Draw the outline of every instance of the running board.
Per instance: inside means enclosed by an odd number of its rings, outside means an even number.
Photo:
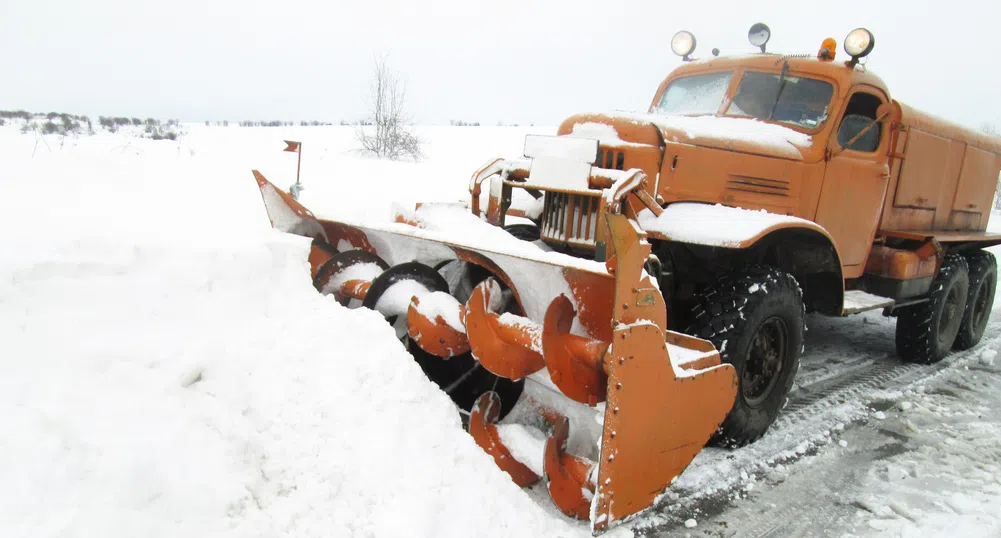
[[[851,290],[844,293],[844,302],[842,316],[846,316],[876,309],[893,307],[895,300],[871,294],[858,290]]]

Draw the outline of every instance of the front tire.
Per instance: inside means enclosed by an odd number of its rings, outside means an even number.
[[[933,282],[926,302],[901,308],[898,313],[895,336],[897,353],[904,361],[921,364],[931,364],[941,361],[953,346],[961,327],[966,307],[970,281],[968,263],[964,257],[956,254],[948,254]]]
[[[997,281],[997,263],[994,255],[987,251],[979,250],[965,256],[969,267],[969,288],[967,302],[960,328],[953,346],[953,350],[967,350],[978,344],[982,337],[989,319],[995,296]]]
[[[793,384],[803,346],[805,312],[800,287],[792,275],[772,268],[755,266],[742,271],[724,274],[700,297],[692,312],[695,321],[688,333],[712,342],[719,351],[723,361],[734,366],[738,379],[738,390],[733,407],[710,443],[726,446],[743,446],[758,439],[775,420]]]

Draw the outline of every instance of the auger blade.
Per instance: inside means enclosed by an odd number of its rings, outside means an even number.
[[[533,484],[541,478],[525,465],[514,458],[509,450],[502,442],[494,423],[497,419],[501,406],[500,397],[494,392],[486,392],[478,399],[472,410],[469,423],[469,432],[479,446],[488,454],[492,456],[498,467],[510,475],[513,481],[521,487],[525,487]]]
[[[544,473],[553,502],[568,516],[588,519],[595,534],[651,506],[699,452],[733,405],[738,381],[732,366],[722,363],[710,342],[667,331],[667,307],[654,279],[642,270],[652,250],[641,230],[625,216],[607,212],[605,222],[611,255],[604,264],[552,252],[518,239],[468,213],[464,208],[422,205],[412,214],[397,216],[392,222],[361,224],[320,219],[254,171],[274,228],[314,238],[308,261],[316,288],[380,311],[391,321],[424,372],[467,413],[470,435],[518,485],[531,485]],[[444,278],[438,269],[457,265],[462,279]],[[596,418],[601,401],[605,402],[603,419]],[[469,296],[464,304],[451,295]],[[595,449],[600,427],[600,451]],[[514,447],[523,461],[511,455]]]
[[[468,352],[470,347],[465,328],[465,307],[446,292],[435,292],[422,298],[416,297],[411,301],[407,314],[409,337],[420,346],[424,351],[445,359]]]

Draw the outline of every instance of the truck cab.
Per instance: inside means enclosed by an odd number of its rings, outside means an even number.
[[[792,383],[802,346],[804,311],[843,316],[877,308],[897,318],[896,350],[903,360],[924,363],[939,361],[952,349],[967,349],[980,341],[996,288],[996,261],[982,248],[1001,243],[1001,236],[985,232],[1001,164],[1001,141],[920,111],[894,100],[886,83],[859,62],[873,49],[875,39],[867,29],[853,29],[843,43],[848,60],[838,58],[837,42],[825,38],[816,54],[776,54],[765,51],[769,29],[760,23],[749,31],[749,39],[762,53],[692,60],[696,39],[688,32],[677,33],[671,48],[687,61],[662,80],[645,113],[577,114],[563,121],[553,142],[526,141],[525,161],[494,163],[475,173],[471,185],[474,213],[478,212],[479,183],[492,179],[486,220],[503,227],[505,215],[531,218],[534,233],[519,227],[520,236],[539,239],[550,248],[600,260],[607,256],[601,223],[606,213],[623,213],[635,221],[654,249],[645,269],[658,279],[672,329],[711,341],[741,377],[738,398],[721,431],[721,438],[732,445],[754,441],[773,420]],[[537,201],[528,212],[512,207],[512,188],[529,192]]]

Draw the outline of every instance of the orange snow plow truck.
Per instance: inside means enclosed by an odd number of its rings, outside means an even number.
[[[748,37],[762,53],[691,61],[696,39],[687,31],[674,35],[671,49],[687,61],[660,84],[647,114],[581,114],[563,121],[556,136],[527,136],[523,158],[492,160],[471,176],[469,204],[426,204],[382,222],[358,222],[318,217],[254,171],[273,227],[313,238],[309,259],[313,287],[343,304],[374,309],[385,315],[427,376],[453,399],[471,436],[518,485],[544,487],[563,514],[588,521],[595,534],[655,504],[707,442],[736,447],[757,440],[776,418],[791,388],[803,347],[805,312],[842,316],[876,308],[897,319],[896,348],[902,360],[928,364],[978,343],[988,321],[997,282],[996,262],[984,247],[1001,243],[1001,236],[985,233],[1001,164],[1001,140],[948,123],[893,100],[885,83],[858,63],[875,45],[871,32],[857,28],[843,41],[849,60],[835,61],[837,43],[827,38],[817,54],[789,56],[765,52],[770,30],[758,23]]]

